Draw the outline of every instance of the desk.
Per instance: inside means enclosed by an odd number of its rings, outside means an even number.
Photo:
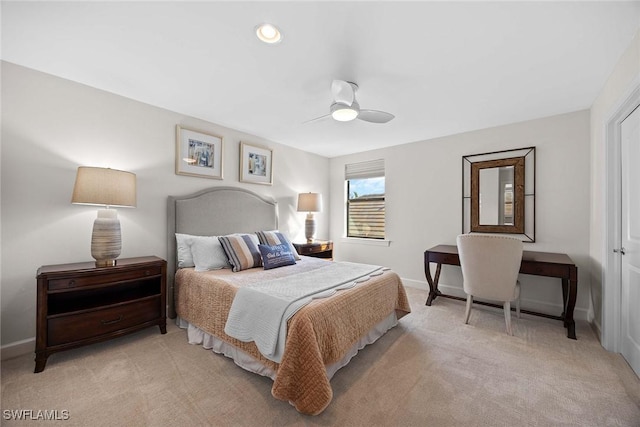
[[[527,251],[524,251],[519,273],[533,275],[560,278],[562,284],[564,312],[560,316],[556,316],[525,310],[520,312],[564,321],[564,325],[567,330],[567,338],[576,339],[575,330],[575,322],[573,316],[577,291],[577,267],[567,254]],[[439,245],[424,251],[424,264],[425,274],[430,290],[426,305],[431,306],[433,300],[440,296],[461,300],[465,300],[465,298],[442,294],[438,289],[438,283],[442,264],[453,265],[460,265],[457,246],[453,245]],[[432,262],[437,264],[435,278],[431,276],[430,266]],[[503,307],[500,305],[473,301],[476,303],[498,307]]]

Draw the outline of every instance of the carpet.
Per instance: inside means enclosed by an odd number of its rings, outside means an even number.
[[[3,361],[1,368],[1,391],[2,425],[43,425],[42,416],[65,419],[54,423],[66,426],[429,426],[640,426],[640,381],[621,356],[604,350],[589,325],[581,320],[576,323],[577,340],[568,340],[561,322],[533,316],[513,317],[514,337],[506,334],[502,311],[488,307],[473,307],[469,325],[464,324],[464,302],[439,297],[430,308],[423,305],[428,295],[425,290],[406,288],[413,312],[399,321],[399,325],[361,352],[332,378],[334,400],[323,413],[315,417],[299,414],[291,405],[271,397],[271,380],[242,370],[227,358],[187,343],[186,332],[169,322],[167,335],[161,335],[156,327],[110,341],[51,355],[43,373],[34,374],[33,354]],[[20,413],[29,420],[15,420]]]

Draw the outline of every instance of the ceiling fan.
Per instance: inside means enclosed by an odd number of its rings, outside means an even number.
[[[350,121],[357,119],[373,123],[387,123],[395,117],[393,114],[377,110],[361,109],[359,104],[354,97],[358,89],[358,85],[356,83],[339,80],[333,80],[331,87],[334,101],[330,107],[330,113],[307,121],[307,123],[323,119],[331,116],[338,121]]]

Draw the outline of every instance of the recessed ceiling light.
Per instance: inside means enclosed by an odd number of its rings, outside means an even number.
[[[282,40],[282,36],[280,32],[277,27],[272,24],[264,23],[256,26],[256,34],[259,39],[264,42],[270,44],[274,44],[279,42]]]

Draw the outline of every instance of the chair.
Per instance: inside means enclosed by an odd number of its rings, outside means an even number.
[[[467,297],[465,324],[468,324],[474,297],[503,302],[504,311],[507,333],[513,336],[511,324],[511,302],[515,300],[517,317],[520,318],[520,286],[517,280],[522,259],[523,245],[522,241],[513,237],[477,234],[466,234],[457,236],[457,244],[463,277],[463,287]]]

